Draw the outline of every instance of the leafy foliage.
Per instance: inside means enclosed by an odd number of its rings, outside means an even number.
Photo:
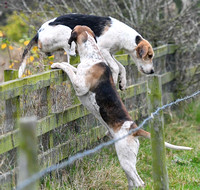
[[[19,16],[16,12],[12,12],[14,13],[8,17],[7,18],[7,25],[3,26],[0,27],[1,33],[5,33],[7,38],[12,41],[17,42],[22,38],[26,37],[26,39],[28,34],[29,28],[29,27],[27,23],[23,20],[28,20],[24,13],[20,13]]]

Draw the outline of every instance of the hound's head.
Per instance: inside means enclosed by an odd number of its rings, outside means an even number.
[[[135,49],[135,55],[133,57],[135,61],[139,71],[145,74],[152,74],[154,73],[154,69],[152,60],[154,56],[154,52],[152,47],[150,43],[146,40],[139,36],[136,36],[135,43],[136,41],[137,47]]]
[[[88,37],[91,36],[95,41],[96,42],[95,34],[93,32],[89,27],[85,26],[82,26],[78,25],[72,30],[71,35],[69,39],[68,43],[71,47],[71,43],[74,41],[77,45],[78,47],[84,45],[84,42],[85,44],[88,40]]]

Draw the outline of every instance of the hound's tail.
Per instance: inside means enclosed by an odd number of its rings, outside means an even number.
[[[21,65],[20,65],[18,73],[18,76],[20,79],[23,74],[25,70],[26,66],[26,60],[28,56],[28,54],[30,51],[33,45],[37,44],[38,40],[38,32],[31,40],[27,46],[26,46],[22,55]]]
[[[183,146],[179,146],[175,145],[165,142],[165,147],[172,149],[179,150],[190,150],[193,148]],[[149,139],[151,138],[151,134],[148,132],[144,130],[141,129],[139,130],[135,133],[132,135],[137,136],[141,136]],[[137,127],[137,126],[136,124],[132,124],[131,127],[132,129]]]
[[[175,145],[165,142],[165,147],[172,149],[179,150],[192,150],[193,148],[183,146],[179,146]]]

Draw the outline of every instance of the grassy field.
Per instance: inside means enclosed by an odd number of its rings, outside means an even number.
[[[167,163],[169,182],[170,189],[174,189],[178,190],[183,189],[189,189],[193,190],[200,189],[200,103],[195,102],[187,104],[183,104],[186,108],[179,113],[179,111],[173,112],[171,121],[167,124],[165,126],[166,141],[174,144],[193,147],[193,151],[179,151],[166,149]],[[119,164],[115,150],[113,146],[104,149],[96,154],[78,161],[69,168],[62,170],[59,174],[58,179],[47,177],[41,182],[41,189],[49,190],[50,189],[71,189],[84,190],[88,189],[95,190],[127,189],[127,180],[125,174]],[[153,189],[152,170],[151,164],[152,162],[150,142],[149,140],[145,140],[141,138],[140,141],[140,147],[138,157],[137,169],[140,176],[146,184],[144,190]]]

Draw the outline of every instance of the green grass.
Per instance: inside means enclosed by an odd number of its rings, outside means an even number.
[[[182,104],[186,107],[180,113],[179,110],[172,113],[173,117],[171,122],[165,126],[166,141],[174,144],[193,147],[193,151],[166,150],[166,157],[168,172],[170,189],[182,190],[183,189],[192,189],[190,190],[200,189],[200,104],[193,102],[189,104]],[[127,189],[127,180],[125,174],[120,166],[114,147],[111,146],[91,156],[78,161],[70,167],[62,170],[59,174],[58,178],[51,177],[46,177],[41,184],[41,189],[49,190],[58,189],[76,189],[87,190],[85,189],[96,190]],[[140,176],[146,184],[144,190],[153,189],[152,170],[152,162],[150,142],[149,140],[145,140],[141,138],[140,141],[140,147],[138,156],[137,169]]]

